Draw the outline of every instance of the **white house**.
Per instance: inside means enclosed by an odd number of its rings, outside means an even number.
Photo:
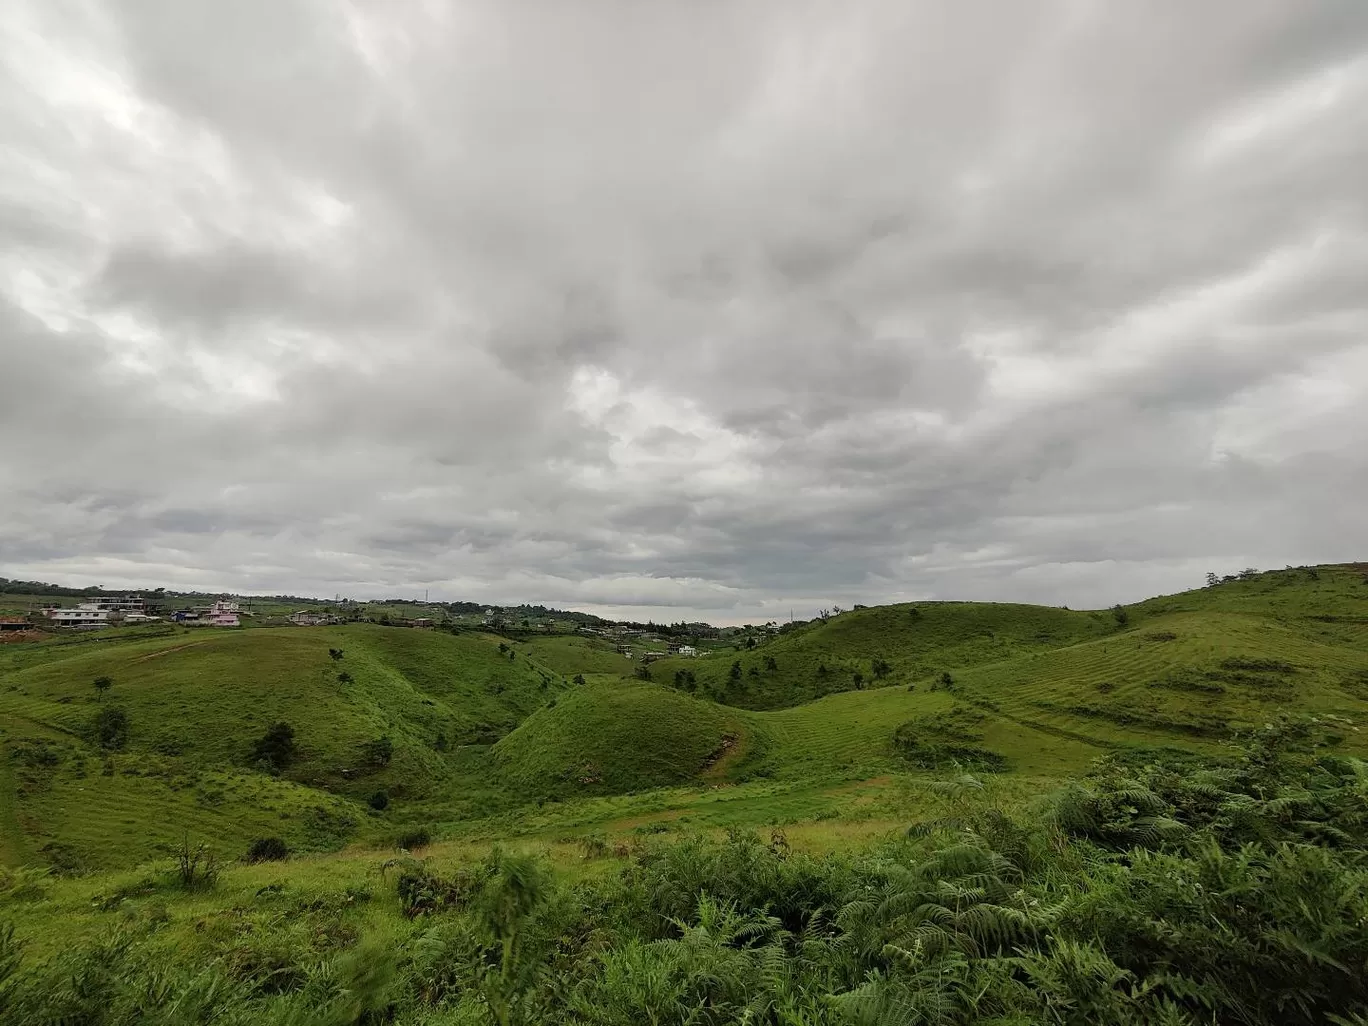
[[[83,602],[72,608],[47,608],[45,614],[58,626],[81,627],[101,627],[116,623],[136,624],[153,621],[160,618],[146,614],[146,602],[140,596],[102,597],[90,601]]]
[[[694,657],[698,655],[697,650],[694,646],[686,645],[682,645],[677,648],[675,654],[686,657]]]

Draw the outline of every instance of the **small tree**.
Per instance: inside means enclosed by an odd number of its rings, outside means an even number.
[[[101,701],[113,684],[112,678],[108,676],[99,676],[93,680],[92,685],[97,692],[97,696]]]
[[[954,690],[955,682],[949,671],[943,671],[938,680],[939,686],[945,690]]]
[[[371,808],[377,811],[384,811],[389,807],[390,801],[388,793],[384,790],[379,790],[371,796],[368,803]]]
[[[498,649],[501,654],[505,654],[509,651],[509,647],[505,642],[500,642]]]
[[[1118,604],[1113,607],[1111,611],[1118,628],[1125,629],[1129,623],[1129,615],[1126,609],[1122,605]]]
[[[334,661],[340,661],[343,657],[343,650],[336,648],[329,648],[329,652],[330,658]]]
[[[347,671],[344,670],[338,673],[337,680],[340,684],[347,685],[352,683],[354,679],[352,675]]]
[[[252,751],[253,761],[266,764],[271,770],[278,771],[285,769],[294,761],[297,755],[297,747],[295,743],[295,732],[292,726],[286,722],[282,721],[272,725],[255,744]]]
[[[106,707],[99,710],[93,720],[93,734],[100,747],[109,750],[121,750],[126,746],[129,734],[129,721],[126,713],[123,709],[115,707]]]
[[[649,681],[653,679],[652,673],[647,665],[643,664],[636,667],[634,672],[635,678],[645,681]]]
[[[872,663],[872,674],[875,679],[881,679],[889,675],[892,669],[889,663],[882,658],[875,658]]]
[[[573,680],[574,684],[579,686],[583,686],[587,683],[583,675],[584,674],[576,674]]]
[[[1206,575],[1206,587],[1216,587],[1220,582],[1220,577],[1214,572],[1208,572]]]
[[[736,660],[731,666],[729,673],[730,679],[735,681],[741,679],[742,673],[742,668],[739,660]]]
[[[863,674],[857,671],[853,675],[853,679],[854,687],[858,690],[863,689],[864,678]]]

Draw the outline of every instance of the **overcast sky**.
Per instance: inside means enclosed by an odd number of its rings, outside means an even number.
[[[658,620],[809,617],[818,606],[926,598],[991,598],[1093,607],[1199,585],[1206,571],[1368,558],[1368,8],[1364,0],[1147,1],[433,0],[4,0],[0,29],[0,575],[78,584],[537,602]]]

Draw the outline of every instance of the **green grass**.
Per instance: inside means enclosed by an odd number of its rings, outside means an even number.
[[[718,706],[651,686],[622,683],[589,685],[563,696],[554,707],[542,708],[493,748],[494,762],[503,779],[521,793],[532,796],[601,794],[651,789],[697,778],[723,759],[745,730],[738,716]]]
[[[630,673],[634,664],[617,651],[614,643],[596,637],[574,636],[552,636],[517,642],[516,649],[568,678],[577,674],[617,676]]]
[[[999,661],[1104,636],[1114,628],[1110,615],[1024,605],[993,603],[918,603],[849,611],[822,623],[818,621],[743,651],[720,651],[702,657],[663,659],[650,667],[655,680],[669,684],[679,671],[693,671],[699,693],[741,708],[770,709],[792,706],[832,693],[858,689],[857,673],[865,686],[910,683],[950,670]],[[888,664],[885,678],[876,678],[876,659]],[[733,678],[732,663],[738,663],[742,675]]]
[[[455,792],[454,807],[491,795],[470,777],[462,745],[493,743],[563,686],[558,676],[522,657],[508,658],[491,638],[364,626],[317,630],[196,631],[148,639],[133,637],[94,644],[30,646],[0,679],[0,714],[13,782],[0,812],[19,822],[28,843],[6,844],[6,858],[13,862],[22,850],[85,866],[137,860],[174,842],[186,826],[236,847],[264,831],[290,835],[307,847],[316,831],[301,821],[320,818],[315,809],[350,820],[364,833],[370,818],[365,799],[383,789],[395,799],[388,818],[402,817],[405,804]],[[295,727],[299,756],[278,781],[252,768],[251,747],[269,725],[281,720]],[[103,704],[126,710],[131,726],[127,749],[111,758],[113,777],[103,777],[106,756],[88,740],[89,722]],[[392,739],[395,754],[387,766],[368,764],[364,745],[384,735]],[[90,681],[105,674],[115,682],[101,701]],[[329,648],[343,649],[343,660],[332,660]]]
[[[1361,566],[1279,571],[1128,607],[1126,626],[1105,613],[990,603],[922,603],[854,611],[763,642],[754,650],[655,662],[652,684],[626,679],[635,667],[602,639],[564,636],[510,642],[497,636],[354,625],[313,629],[188,630],[153,624],[0,647],[0,863],[102,868],[160,858],[187,830],[232,854],[254,837],[278,833],[298,850],[327,850],[346,843],[385,844],[407,826],[430,825],[446,838],[518,836],[666,814],[716,825],[815,814],[830,804],[833,790],[901,776],[911,767],[891,742],[899,726],[931,738],[948,723],[972,723],[973,747],[1002,757],[1007,775],[1035,786],[1077,774],[1100,754],[1135,745],[1214,751],[1234,729],[1255,726],[1287,710],[1368,719],[1368,589]],[[278,779],[253,766],[249,750],[271,722],[292,723],[301,755]],[[102,703],[126,710],[132,727],[127,750],[109,755],[92,746],[88,725]],[[365,745],[384,735],[395,745],[389,765],[368,764]],[[695,673],[694,694],[672,688],[675,669]],[[383,815],[370,811],[366,799],[383,789],[393,801]],[[101,703],[90,681],[107,674],[115,684]],[[1346,729],[1346,749],[1363,750],[1362,735]],[[739,685],[729,677],[733,659],[744,668]],[[937,683],[949,671],[951,691]]]

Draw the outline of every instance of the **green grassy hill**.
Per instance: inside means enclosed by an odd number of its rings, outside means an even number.
[[[1136,745],[1216,752],[1232,732],[1295,711],[1341,717],[1346,750],[1364,750],[1354,726],[1368,722],[1368,587],[1361,565],[1272,572],[1130,606],[1121,615],[1009,604],[928,602],[853,611],[762,642],[754,650],[656,662],[651,683],[625,679],[635,666],[602,640],[568,636],[524,640],[357,625],[321,629],[183,630],[160,624],[0,647],[0,863],[95,867],[131,864],[164,854],[187,831],[234,853],[256,836],[279,835],[299,851],[392,840],[406,824],[440,824],[449,832],[510,830],[541,800],[582,798],[612,817],[615,797],[669,787],[704,796],[733,785],[754,816],[798,788],[816,795],[856,782],[969,768],[1036,782],[1077,774],[1099,755]],[[278,773],[256,762],[252,748],[273,723],[293,726],[298,755]],[[127,716],[127,743],[106,751],[91,733],[95,716],[111,707]],[[91,683],[105,675],[114,683],[102,698]],[[381,813],[369,805],[382,790],[392,803]],[[567,682],[579,672],[590,681],[584,688]],[[375,744],[384,737],[393,749],[386,758]]]
[[[22,826],[21,852],[98,865],[117,855],[163,849],[184,831],[238,840],[277,832],[306,847],[331,847],[363,828],[369,815],[367,800],[379,790],[401,803],[444,795],[466,779],[462,746],[491,744],[562,687],[561,678],[524,657],[500,653],[498,639],[357,625],[346,628],[179,632],[171,636],[114,638],[86,644],[7,647],[8,670],[0,676],[0,720],[9,773],[14,776],[10,817]],[[254,766],[253,746],[278,721],[292,725],[298,752],[277,778]],[[118,709],[128,717],[127,741],[116,750],[103,750],[92,737],[92,720],[104,708]],[[388,737],[393,751],[387,759],[368,746]],[[91,684],[100,675],[114,683],[102,698]]]
[[[633,662],[617,652],[615,644],[602,638],[573,635],[538,638],[517,642],[515,646],[518,651],[567,677],[572,677],[578,674],[619,676],[631,672]]]
[[[621,793],[687,782],[730,765],[729,753],[749,732],[741,716],[716,705],[653,686],[624,683],[590,685],[562,697],[555,705],[542,708],[493,747],[494,762],[502,778],[520,792],[534,797],[580,794]]]
[[[694,673],[697,693],[745,709],[774,709],[796,705],[831,693],[924,679],[948,670],[995,662],[1107,635],[1115,628],[1110,614],[1078,612],[1039,606],[995,603],[919,603],[853,610],[824,622],[817,621],[743,651],[724,651],[701,657],[662,659],[650,667],[655,680],[672,685],[678,672]]]

